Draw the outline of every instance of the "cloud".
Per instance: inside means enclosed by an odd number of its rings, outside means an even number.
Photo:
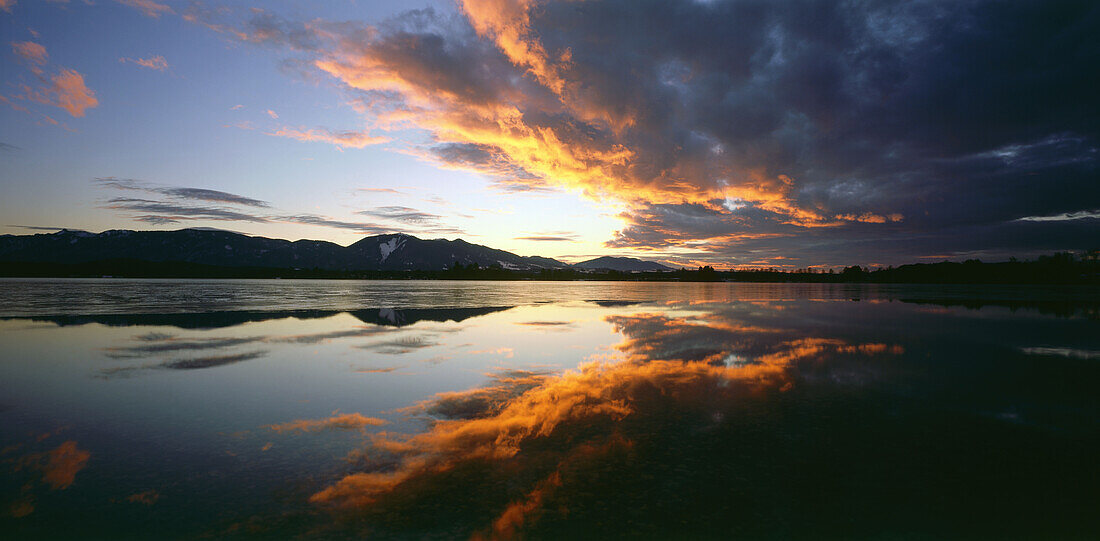
[[[354,148],[359,149],[368,146],[388,142],[389,138],[381,136],[372,136],[366,131],[336,131],[323,128],[310,129],[284,127],[268,134],[275,136],[292,138],[302,141],[330,143],[341,149],[346,148]]]
[[[136,197],[113,197],[104,202],[105,208],[126,212],[135,220],[157,225],[170,224],[193,220],[234,221],[253,223],[290,223],[321,226],[350,230],[367,234],[381,234],[393,232],[394,228],[371,223],[345,221],[308,213],[294,214],[277,212],[265,201],[223,191],[202,188],[161,186],[138,179],[111,177],[97,177],[92,180],[98,186],[118,190],[139,192],[156,195],[166,199],[155,199]],[[188,204],[188,200],[215,203],[210,205]],[[262,209],[268,212],[258,213],[252,209]]]
[[[576,242],[577,238],[573,236],[525,236],[521,237],[515,237],[514,240],[540,241],[541,242]]]
[[[255,223],[266,223],[272,221],[265,217],[254,215],[220,207],[184,205],[167,202],[136,198],[120,198],[109,199],[106,203],[106,208],[117,210],[122,210],[148,214],[137,217],[143,221],[154,223],[171,223],[191,219],[223,221],[239,221]]]
[[[180,219],[175,217],[162,216],[158,215],[141,215],[132,217],[134,220],[147,223],[154,225],[163,225],[179,223]]]
[[[241,104],[237,104],[230,107],[230,110],[237,110],[242,109],[245,107]]]
[[[17,4],[17,0],[0,0],[0,9],[8,13],[12,13],[12,8]]]
[[[29,41],[23,42],[11,42],[13,51],[16,55],[25,60],[34,64],[43,65],[48,61],[48,54],[44,46]]]
[[[186,199],[226,203],[265,208],[270,207],[267,202],[222,191],[197,188],[162,188],[155,191],[170,196]]]
[[[379,426],[389,423],[382,419],[364,416],[358,413],[340,414],[334,412],[333,416],[328,418],[311,420],[296,420],[279,424],[267,425],[266,428],[278,432],[288,432],[293,431],[312,432],[337,429],[344,430],[361,430],[369,426]]]
[[[268,109],[264,112],[273,119],[278,119],[279,115],[272,110]]]
[[[24,229],[42,231],[59,231],[68,229],[72,228],[58,227],[40,226],[36,226],[13,224],[6,224],[10,227],[14,227]]]
[[[393,232],[393,228],[378,225],[371,223],[341,221],[322,216],[310,214],[298,214],[296,215],[282,215],[272,217],[272,221],[278,221],[288,223],[294,223],[308,225],[314,225],[345,229],[367,234],[381,234]]]
[[[551,192],[556,191],[551,185],[522,167],[513,163],[497,149],[489,145],[473,143],[449,143],[432,146],[420,154],[443,168],[470,171],[487,175],[492,179],[496,188],[508,192]]]
[[[1019,221],[1031,221],[1035,222],[1054,221],[1080,220],[1091,219],[1096,219],[1100,218],[1100,210],[1085,210],[1077,212],[1065,213],[1049,216],[1028,216],[1016,219]]]
[[[370,193],[386,193],[402,195],[406,195],[406,193],[395,189],[389,188],[359,188],[355,191]]]
[[[57,106],[65,110],[74,117],[83,117],[86,109],[98,106],[98,100],[95,96],[93,91],[86,86],[82,74],[68,68],[64,68],[50,79],[52,83],[44,95],[40,93],[35,100],[45,104]]]
[[[895,3],[693,2],[654,0],[641,9],[631,0],[593,2],[471,1],[461,2],[458,16],[416,9],[377,25],[288,20],[262,10],[244,22],[219,21],[247,41],[288,49],[343,90],[372,133],[416,132],[426,142],[407,151],[445,167],[478,172],[509,191],[572,190],[625,207],[625,225],[611,241],[611,247],[681,251],[683,256],[749,260],[759,238],[791,254],[807,249],[806,236],[837,242],[831,252],[861,257],[875,246],[891,247],[899,259],[922,255],[925,246],[976,249],[977,241],[963,247],[967,230],[978,228],[1000,239],[1021,228],[1007,224],[1023,217],[1071,214],[1100,209],[1100,189],[1093,181],[1100,159],[1099,107],[1089,77],[1090,36],[1100,31],[1096,5],[975,2],[956,4]],[[1054,245],[1081,248],[1088,237],[1066,228]],[[1030,233],[1003,247],[1021,250],[1046,248],[1028,240],[1045,236]],[[908,251],[898,247],[914,237],[922,239]],[[830,251],[804,251],[808,260]],[[305,140],[326,138],[300,130]]]
[[[86,110],[98,106],[98,100],[95,96],[95,92],[87,87],[82,74],[72,69],[63,67],[52,75],[46,76],[45,67],[49,57],[45,48],[38,43],[28,42],[12,42],[13,53],[26,62],[35,80],[35,87],[23,83],[16,86],[22,91],[15,98],[62,108],[75,118],[84,117]],[[0,96],[3,102],[20,111],[29,112],[27,108],[14,104],[6,97]],[[57,121],[43,114],[43,119],[51,124],[58,125]]]
[[[210,189],[183,187],[162,187],[139,179],[110,177],[94,177],[92,181],[97,186],[130,191],[139,191],[154,194],[159,194],[178,199],[217,202],[265,208],[270,206],[267,202],[231,193]]]
[[[158,18],[162,15],[175,13],[173,9],[167,5],[156,2],[152,0],[114,0],[120,4],[128,6],[141,11],[145,16],[153,18]]]
[[[120,62],[125,63],[129,62],[137,65],[141,67],[158,71],[162,71],[167,70],[169,66],[165,58],[161,54],[147,59],[143,58],[133,58],[123,57],[119,59]]]
[[[430,225],[438,223],[441,217],[440,215],[423,212],[413,208],[402,206],[386,206],[382,207],[377,207],[371,210],[357,211],[356,214],[375,217],[412,225]]]

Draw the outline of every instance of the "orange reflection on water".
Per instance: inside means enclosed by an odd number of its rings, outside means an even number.
[[[370,435],[370,447],[349,457],[363,467],[311,496],[313,502],[381,517],[403,514],[402,506],[496,476],[507,476],[511,496],[494,507],[495,518],[486,521],[473,537],[512,538],[537,521],[557,488],[581,482],[585,469],[606,460],[629,460],[629,452],[638,442],[652,443],[656,438],[653,427],[667,426],[669,417],[687,419],[690,424],[717,424],[750,401],[788,391],[795,379],[790,370],[796,363],[846,355],[898,354],[902,348],[878,343],[852,344],[840,339],[815,337],[784,339],[772,329],[741,325],[715,317],[719,324],[707,326],[705,316],[672,317],[664,314],[638,314],[607,318],[627,339],[618,346],[626,359],[593,361],[558,375],[513,370],[493,375],[490,385],[465,391],[441,393],[404,413],[427,413],[434,418],[427,432],[411,435],[383,432]],[[699,351],[684,347],[685,342],[707,345]],[[759,349],[759,354],[742,357],[736,352]],[[568,513],[559,500],[552,512]]]
[[[329,429],[342,429],[347,430],[362,429],[368,426],[378,426],[387,424],[387,420],[364,416],[358,413],[340,414],[334,411],[332,417],[320,419],[301,419],[278,424],[267,425],[266,428],[278,432],[296,431],[311,432]]]
[[[37,481],[48,486],[52,490],[63,490],[69,488],[75,481],[76,475],[85,468],[92,453],[78,447],[75,441],[69,440],[48,451],[27,454],[14,460],[14,471],[29,470],[41,473]],[[23,485],[20,495],[9,507],[10,515],[16,518],[27,516],[35,510],[33,489],[35,484],[33,480]]]

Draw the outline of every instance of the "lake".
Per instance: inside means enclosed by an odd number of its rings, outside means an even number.
[[[1090,287],[707,283],[160,280],[0,280],[0,536],[6,539],[567,538],[1099,538],[1100,517],[1100,289]]]

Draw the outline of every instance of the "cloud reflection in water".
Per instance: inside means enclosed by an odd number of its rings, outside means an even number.
[[[568,535],[577,518],[609,505],[603,498],[637,499],[628,495],[650,493],[709,474],[701,471],[673,472],[667,468],[728,466],[754,467],[750,464],[707,457],[723,439],[735,437],[746,424],[774,414],[768,411],[800,382],[800,364],[901,354],[902,347],[876,343],[854,344],[831,338],[776,339],[778,330],[716,321],[711,325],[705,317],[644,313],[606,318],[627,339],[619,345],[620,359],[592,361],[558,375],[518,370],[491,373],[489,385],[464,391],[443,393],[407,411],[433,416],[428,431],[418,434],[374,433],[367,448],[352,455],[356,470],[314,494],[310,501],[363,518],[372,534],[390,535],[430,528],[494,538],[509,538],[521,534]],[[620,492],[625,476],[655,484],[642,491]],[[643,522],[656,527],[650,534],[669,526],[655,517]],[[729,483],[737,481],[728,470],[714,473]],[[749,360],[738,364],[725,362],[732,357]],[[674,459],[650,464],[658,456]],[[694,466],[678,463],[683,460],[698,461]],[[690,528],[678,532],[708,531]]]

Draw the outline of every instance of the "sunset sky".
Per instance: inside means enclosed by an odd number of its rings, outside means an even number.
[[[1100,247],[1100,7],[1094,2],[803,2],[688,0],[543,1],[539,0],[342,1],[184,2],[144,0],[0,0],[0,234],[26,234],[66,228],[90,230],[210,227],[285,239],[323,239],[347,245],[366,235],[400,231],[426,238],[457,238],[515,252],[576,261],[602,255],[626,255],[684,265],[792,267],[889,264],[977,257],[990,260]]]

